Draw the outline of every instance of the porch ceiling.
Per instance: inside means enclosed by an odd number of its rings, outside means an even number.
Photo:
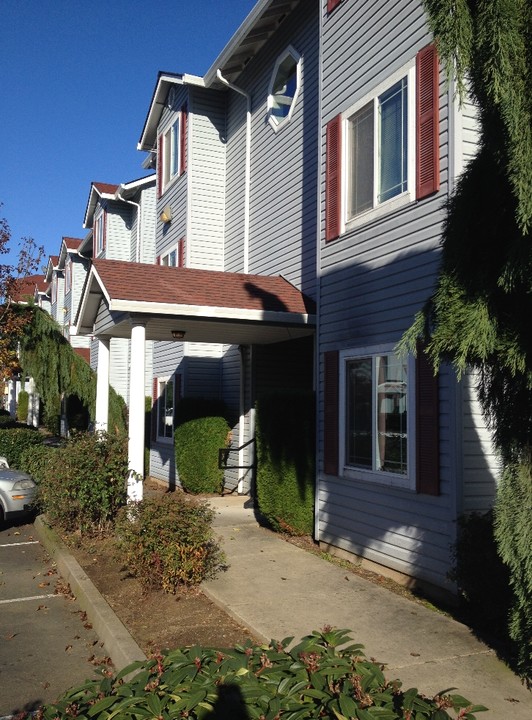
[[[183,268],[176,268],[145,264],[106,260],[95,260],[92,266],[85,286],[76,320],[76,333],[82,335],[97,335],[109,337],[130,337],[132,322],[141,320],[146,326],[146,339],[173,341],[172,331],[183,331],[185,341],[236,344],[265,344],[302,337],[313,333],[315,328],[315,303],[283,278]]]

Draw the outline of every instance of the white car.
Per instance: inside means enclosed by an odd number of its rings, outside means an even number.
[[[29,474],[15,469],[10,469],[6,458],[0,455],[0,526],[5,520],[9,520],[30,515],[32,511],[32,505],[35,499],[37,487],[35,482]]]

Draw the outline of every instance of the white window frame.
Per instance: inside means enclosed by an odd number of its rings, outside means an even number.
[[[179,247],[175,246],[167,252],[161,256],[160,261],[160,265],[174,267],[178,267],[179,257]]]
[[[416,116],[415,95],[416,91],[415,58],[394,73],[342,113],[342,136],[345,140],[342,144],[342,233],[374,220],[415,201],[416,142]],[[379,203],[377,195],[379,158],[378,105],[378,98],[404,77],[407,81],[407,189],[399,195]],[[373,165],[374,170],[373,195],[373,207],[352,217],[348,217],[350,186],[350,178],[351,152],[349,139],[350,135],[350,120],[356,113],[369,103],[373,103],[374,142]]]
[[[103,251],[105,247],[105,211],[101,208],[100,208],[94,219],[94,243],[95,257],[98,257]]]
[[[72,285],[72,261],[70,257],[67,257],[65,264],[65,295],[71,291]]]
[[[375,357],[394,354],[394,345],[387,344],[376,346],[342,350],[339,355],[340,365],[339,390],[339,463],[340,475],[347,479],[359,480],[414,491],[416,487],[415,446],[415,434],[416,426],[415,413],[416,409],[415,394],[415,359],[410,354],[407,359],[407,471],[405,475],[391,472],[348,465],[346,460],[347,444],[346,438],[348,425],[347,410],[347,366],[349,361],[371,358],[373,363],[372,375],[373,397],[375,397]],[[376,455],[375,443],[377,438],[375,434],[372,451],[374,460]],[[371,411],[375,419],[375,405]]]
[[[276,132],[288,124],[292,117],[297,101],[301,86],[302,70],[302,59],[300,54],[290,44],[278,57],[273,69],[268,89],[267,108],[268,122],[275,132]],[[290,56],[295,61],[296,67],[296,87],[288,114],[284,118],[280,119],[274,116],[273,111],[275,102],[273,92],[275,81],[281,65]]]
[[[181,159],[181,111],[179,111],[171,122],[161,134],[162,140],[161,154],[162,170],[161,176],[163,193],[179,176],[182,164]]]
[[[157,378],[157,416],[156,420],[157,426],[157,442],[164,443],[173,444],[173,431],[175,408],[175,375]],[[162,402],[164,403],[166,396],[166,387],[169,382],[173,382],[172,413],[171,424],[168,424],[167,413],[164,413],[165,421],[165,429],[168,425],[171,427],[170,436],[161,433],[161,427],[160,423]]]

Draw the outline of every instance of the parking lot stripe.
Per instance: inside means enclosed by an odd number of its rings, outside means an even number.
[[[0,548],[5,547],[11,547],[28,545],[39,544],[39,541],[25,541],[27,542],[22,542],[10,543],[0,544]]]
[[[0,600],[0,604],[4,604],[20,602],[34,600],[45,599],[57,597],[61,597],[61,594],[50,593],[50,594],[39,595],[35,596],[17,598],[2,600]]]

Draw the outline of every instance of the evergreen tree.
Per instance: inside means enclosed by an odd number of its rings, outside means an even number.
[[[453,78],[463,99],[466,93],[478,107],[479,143],[477,155],[466,168],[447,203],[442,242],[442,260],[436,288],[400,344],[401,349],[413,351],[421,337],[436,368],[444,359],[452,362],[460,375],[470,366],[478,371],[480,402],[504,464],[495,509],[495,529],[500,557],[509,567],[515,600],[508,628],[519,649],[518,669],[528,684],[532,684],[532,434],[532,174],[532,3],[528,0],[424,0],[429,23],[449,79]]]

